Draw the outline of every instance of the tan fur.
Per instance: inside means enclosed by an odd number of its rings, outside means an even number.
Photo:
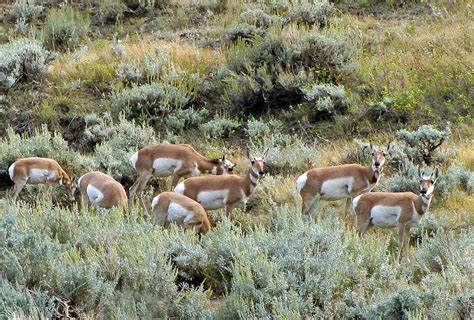
[[[303,214],[308,213],[314,205],[315,199],[318,195],[321,195],[321,188],[324,182],[335,179],[353,177],[353,183],[350,190],[347,190],[347,195],[343,198],[347,198],[345,210],[346,215],[350,210],[351,199],[365,192],[369,192],[375,187],[379,180],[383,169],[383,165],[385,161],[385,151],[379,150],[378,152],[372,145],[372,164],[368,166],[364,166],[357,164],[349,164],[336,166],[316,168],[310,170],[306,172],[307,176],[306,182],[299,192],[303,200],[302,209]],[[380,166],[376,172],[374,169],[374,163],[378,163]]]
[[[206,212],[200,204],[193,200],[183,195],[173,192],[164,192],[159,195],[159,200],[157,205],[152,209],[155,216],[155,223],[163,226],[167,224],[168,212],[171,203],[176,203],[188,211],[192,213],[193,217],[191,220],[181,223],[186,228],[191,228],[195,229],[202,234],[206,234],[210,230],[211,226]]]
[[[222,190],[228,190],[227,198],[225,202],[225,208],[227,216],[231,219],[233,208],[240,203],[245,203],[248,197],[253,193],[258,181],[263,174],[264,168],[264,158],[252,158],[252,163],[244,178],[234,174],[223,176],[206,176],[189,178],[183,181],[184,187],[183,195],[197,201],[198,195],[200,192]]]
[[[394,193],[388,192],[372,192],[363,194],[353,200],[353,208],[355,215],[357,228],[360,236],[363,236],[372,222],[372,209],[377,206],[394,207],[399,207],[401,211],[397,219],[399,247],[397,260],[400,261],[401,253],[404,249],[407,260],[409,260],[408,251],[408,242],[411,227],[419,223],[428,210],[433,196],[425,197],[421,195],[417,195],[411,192],[398,192]],[[431,180],[431,177],[423,177],[420,183],[420,190],[425,192],[434,186],[436,181]]]
[[[128,206],[128,201],[126,193],[122,185],[110,176],[98,171],[93,171],[82,176],[79,181],[80,182],[79,189],[81,193],[83,206],[86,211],[91,203],[87,193],[87,187],[90,185],[101,191],[104,197],[97,205],[98,207],[105,208],[110,208],[118,206],[122,207],[125,213]]]
[[[154,174],[153,164],[156,159],[163,158],[168,158],[182,161],[182,166],[172,174],[171,190],[172,191],[182,177],[186,178],[192,176],[196,169],[203,173],[212,173],[213,168],[217,168],[215,174],[219,175],[226,174],[228,170],[233,170],[233,165],[226,167],[226,162],[222,159],[209,159],[200,154],[191,146],[187,144],[163,144],[159,145],[145,147],[138,151],[138,157],[135,166],[138,176],[137,180],[130,188],[130,207],[133,207],[134,197],[138,194],[142,193],[145,188],[148,181]],[[146,212],[146,208],[142,197],[141,202],[142,207]]]
[[[46,193],[49,193],[50,186],[57,183],[62,184],[66,187],[68,191],[69,199],[73,201],[75,188],[70,177],[56,161],[48,158],[34,157],[20,159],[13,163],[14,167],[13,175],[11,178],[15,184],[14,189],[14,193],[11,200],[15,201],[18,195],[26,184],[37,184],[42,182],[34,183],[36,182],[29,181],[33,169],[49,170],[49,175],[47,179],[44,183],[46,186]]]

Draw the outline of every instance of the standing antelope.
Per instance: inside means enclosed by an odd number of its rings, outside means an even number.
[[[225,155],[220,159],[209,159],[201,155],[192,146],[185,144],[160,144],[162,145],[150,146],[143,148],[131,156],[130,162],[137,172],[138,178],[134,184],[130,187],[130,208],[133,207],[133,200],[137,193],[141,193],[145,188],[148,181],[153,175],[161,177],[172,176],[171,190],[173,190],[182,177],[196,176],[202,173],[209,173],[217,175],[225,175],[228,171],[232,171],[236,165],[227,160]],[[142,208],[147,212],[142,196],[140,197]]]
[[[87,212],[90,204],[103,208],[111,208],[115,206],[121,206],[126,213],[128,199],[125,191],[122,185],[110,176],[98,171],[93,171],[88,173],[87,173],[80,177],[77,182],[77,186],[81,192],[83,209]]]
[[[164,225],[170,222],[176,222],[181,224],[186,228],[193,228],[202,234],[206,234],[211,228],[207,213],[201,205],[195,201],[181,194],[173,192],[163,192],[154,198],[152,202],[152,209],[155,215],[155,223],[163,226]]]
[[[58,183],[65,186],[67,190],[70,202],[75,200],[74,194],[76,189],[72,180],[68,175],[56,161],[48,158],[31,157],[27,158],[19,159],[10,166],[8,170],[10,178],[14,183],[14,190],[12,200],[15,201],[22,189],[28,184],[46,184],[45,194],[49,194],[51,184],[52,185]]]
[[[252,158],[248,155],[251,165],[244,178],[234,174],[223,176],[206,176],[189,178],[180,183],[173,191],[184,195],[200,203],[204,209],[209,210],[225,208],[227,216],[231,218],[233,208],[238,204],[245,204],[248,198],[253,192],[259,180],[264,174],[265,154],[261,157],[256,157]]]
[[[318,196],[321,199],[331,201],[347,198],[345,210],[346,214],[350,211],[351,199],[363,193],[371,191],[379,181],[382,174],[386,154],[390,147],[390,143],[387,147],[387,150],[377,150],[371,143],[372,164],[365,167],[358,164],[351,164],[327,167],[315,168],[308,171],[297,178],[296,185],[296,190],[301,196],[303,201],[302,208],[302,214],[308,213],[314,205]]]
[[[398,227],[399,248],[397,260],[400,261],[401,252],[405,246],[405,255],[408,261],[408,244],[410,229],[414,225],[419,224],[424,215],[428,210],[430,205],[435,184],[439,176],[439,170],[436,169],[435,177],[429,176],[420,173],[420,195],[418,196],[411,192],[380,192],[366,193],[353,199],[352,206],[356,216],[356,222],[359,234],[363,236],[367,230],[370,224],[382,228],[387,228]]]

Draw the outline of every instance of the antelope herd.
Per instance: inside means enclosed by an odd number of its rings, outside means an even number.
[[[151,207],[155,223],[163,226],[169,223],[177,223],[203,234],[207,233],[211,227],[206,211],[223,208],[230,219],[233,208],[238,205],[245,205],[264,173],[265,160],[267,151],[259,157],[252,157],[247,153],[250,162],[245,178],[232,173],[235,164],[228,160],[224,154],[222,158],[208,159],[196,151],[192,146],[185,144],[163,144],[143,148],[131,156],[130,163],[137,173],[137,181],[130,187],[128,198],[122,185],[110,176],[98,171],[86,173],[75,182],[54,159],[36,157],[19,159],[8,168],[9,175],[14,184],[12,200],[16,202],[19,192],[28,184],[45,184],[47,195],[52,184],[59,184],[65,186],[70,200],[74,201],[74,195],[76,188],[80,189],[82,206],[87,213],[90,205],[103,208],[122,207],[125,213],[134,207],[134,197],[140,195],[140,204],[146,214],[149,214],[142,194],[151,176],[165,177],[172,176],[171,192],[163,192],[153,198]],[[420,172],[420,195],[409,192],[371,192],[380,180],[386,156],[390,148],[390,144],[384,149],[378,149],[371,144],[372,163],[367,166],[352,164],[327,167],[314,168],[300,175],[296,180],[296,190],[302,198],[302,211],[304,215],[311,212],[318,199],[331,201],[346,198],[345,212],[353,211],[356,226],[360,236],[364,235],[370,225],[382,228],[398,227],[399,246],[398,261],[403,249],[408,260],[408,239],[410,228],[419,223],[429,209],[435,184],[439,176],[438,168],[433,178]],[[199,176],[202,172],[210,175]],[[181,178],[186,179],[179,183]]]

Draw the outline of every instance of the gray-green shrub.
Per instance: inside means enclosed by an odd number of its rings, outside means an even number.
[[[96,145],[95,152],[95,159],[103,170],[117,179],[126,179],[130,181],[134,180],[135,172],[129,162],[131,156],[137,151],[147,145],[153,144],[157,142],[157,138],[154,131],[151,127],[144,125],[137,125],[133,122],[128,121],[121,117],[117,124],[112,124],[106,129],[107,139]]]
[[[332,15],[334,11],[334,5],[326,0],[320,1],[311,1],[300,3],[296,3],[290,6],[288,14],[292,22],[306,24],[311,26],[315,25],[321,28],[328,26]]]
[[[16,21],[22,20],[26,22],[32,21],[38,18],[42,14],[44,7],[40,5],[37,5],[35,0],[16,0],[12,5],[8,14],[10,18]]]
[[[316,84],[302,89],[309,106],[313,113],[310,117],[314,118],[312,121],[324,118],[332,118],[338,115],[342,115],[346,114],[348,110],[349,100],[346,95],[344,87],[327,84]]]
[[[43,47],[39,42],[28,39],[20,39],[13,42],[1,45],[0,48],[0,89],[9,89],[24,81],[38,81],[42,80],[49,64],[53,61],[56,56],[43,48]]]
[[[126,12],[127,8],[124,3],[120,0],[106,0],[101,2],[98,14],[99,21],[104,24],[107,23],[114,23],[118,22],[123,19],[124,13]]]
[[[77,46],[89,30],[90,20],[89,16],[80,11],[68,7],[64,9],[50,9],[46,18],[43,30],[45,43],[50,47],[57,49],[58,48],[73,48]]]

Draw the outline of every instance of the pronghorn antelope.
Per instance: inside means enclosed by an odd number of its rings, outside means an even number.
[[[420,221],[427,212],[430,205],[435,184],[439,176],[439,170],[436,169],[435,177],[425,175],[420,172],[420,195],[418,196],[411,192],[380,192],[366,193],[356,197],[353,199],[352,206],[356,216],[356,222],[359,234],[363,237],[370,224],[382,228],[387,228],[398,227],[399,248],[397,260],[400,261],[401,250],[405,250],[405,255],[408,261],[408,244],[410,229],[413,226],[420,223]]]
[[[15,201],[22,189],[28,184],[46,184],[46,194],[49,194],[50,186],[57,183],[65,186],[67,190],[70,202],[75,200],[74,194],[76,189],[72,180],[69,176],[55,160],[47,158],[33,157],[16,160],[8,169],[10,178],[14,183],[14,190],[12,200]]]
[[[171,190],[172,191],[182,177],[198,176],[201,173],[209,173],[217,175],[223,175],[234,168],[235,164],[226,159],[225,154],[222,158],[214,159],[209,159],[201,155],[192,146],[185,144],[160,144],[162,145],[150,146],[143,148],[131,156],[130,162],[137,172],[138,178],[134,184],[130,187],[130,200],[129,205],[133,208],[133,200],[137,193],[141,193],[145,188],[148,181],[153,175],[161,177],[172,176]],[[144,200],[140,197],[142,207],[146,211]]]
[[[94,171],[85,174],[78,179],[77,186],[81,192],[83,209],[87,212],[90,204],[103,208],[111,208],[117,206],[121,206],[126,213],[128,200],[126,193],[122,185],[110,176],[98,171]]]
[[[267,150],[262,157],[256,157],[250,158],[251,165],[244,178],[234,174],[223,176],[211,176],[195,177],[189,178],[180,183],[173,191],[184,195],[200,203],[204,209],[209,210],[225,208],[227,216],[231,218],[233,208],[238,204],[245,204],[248,198],[253,192],[259,180],[264,174],[264,167]]]
[[[155,223],[163,226],[166,224],[174,222],[181,224],[186,228],[192,228],[202,234],[206,234],[211,228],[207,213],[201,205],[195,201],[181,194],[173,192],[163,192],[154,198],[152,202],[152,209],[155,215]]]
[[[368,166],[364,166],[357,164],[351,164],[327,167],[315,168],[308,171],[297,178],[296,185],[296,190],[301,196],[303,201],[302,206],[302,213],[304,214],[309,212],[315,204],[317,198],[330,201],[347,198],[345,210],[346,214],[350,211],[351,199],[363,193],[371,191],[379,181],[382,174],[386,154],[390,147],[390,143],[385,151],[382,149],[378,150],[371,144],[372,163]]]

